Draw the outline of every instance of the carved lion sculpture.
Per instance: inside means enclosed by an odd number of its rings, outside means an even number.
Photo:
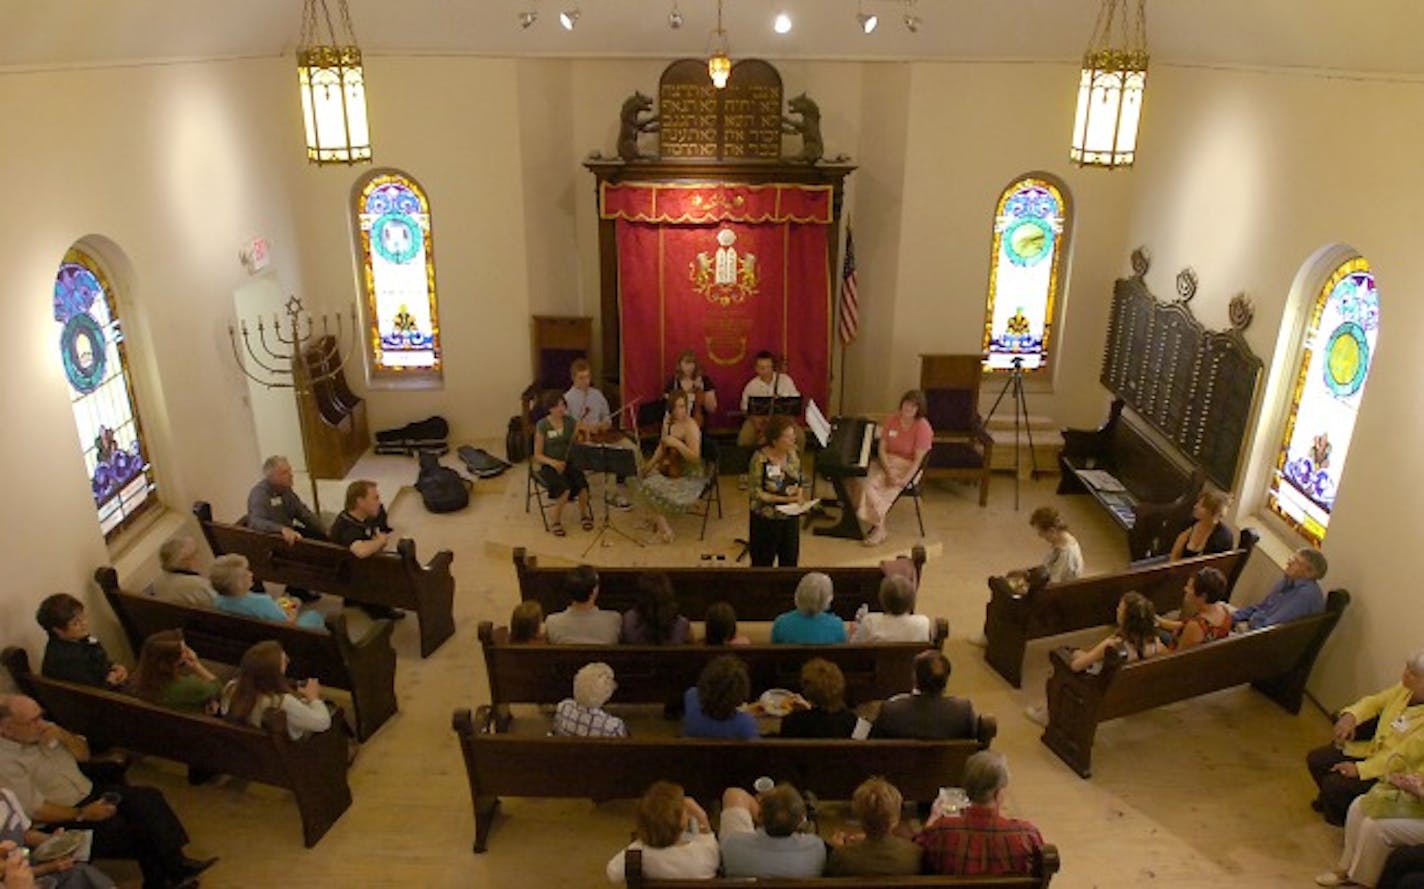
[[[783,133],[798,134],[802,137],[803,148],[797,159],[809,163],[814,163],[822,158],[824,149],[820,126],[820,112],[817,104],[803,93],[788,100],[788,109],[791,114],[801,115],[799,120],[788,116],[783,116]]]
[[[641,133],[659,131],[659,118],[655,113],[644,119],[643,114],[652,112],[654,100],[640,92],[636,92],[624,101],[620,115],[620,129],[618,141],[618,154],[625,161],[632,161],[646,156],[640,153],[638,146],[638,138]]]

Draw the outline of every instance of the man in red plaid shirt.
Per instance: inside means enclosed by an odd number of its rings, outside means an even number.
[[[1008,782],[1008,770],[1002,753],[982,751],[968,758],[962,781],[971,805],[956,815],[938,812],[914,839],[925,851],[925,864],[927,872],[951,875],[1033,875],[1037,857],[1044,844],[1037,827],[1026,821],[1000,816],[1001,799]]]

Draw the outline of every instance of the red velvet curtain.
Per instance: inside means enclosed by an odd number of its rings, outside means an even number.
[[[660,396],[681,350],[692,349],[719,392],[719,414],[711,424],[724,426],[726,413],[738,409],[741,390],[752,374],[755,353],[765,349],[779,355],[802,394],[827,409],[830,365],[831,290],[826,256],[832,233],[831,186],[683,184],[604,184],[601,199],[603,217],[617,220],[622,381],[625,401],[637,398],[641,404]]]

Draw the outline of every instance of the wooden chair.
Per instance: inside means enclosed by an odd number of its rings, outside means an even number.
[[[987,505],[992,463],[993,438],[986,431],[978,411],[983,355],[921,355],[921,387],[925,394],[928,408],[927,416],[934,430],[934,438],[924,471],[925,477],[943,477],[979,481],[979,506]]]

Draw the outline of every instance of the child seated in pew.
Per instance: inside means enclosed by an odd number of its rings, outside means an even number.
[[[537,600],[523,600],[513,611],[510,619],[508,641],[512,644],[525,644],[545,641],[543,626],[544,615],[542,607]]]
[[[141,698],[168,708],[190,712],[204,712],[214,716],[218,711],[218,700],[222,687],[216,676],[203,665],[194,651],[185,644],[181,628],[152,633],[143,643],[137,668],[130,684],[131,692]]]
[[[44,599],[37,610],[36,620],[49,636],[40,672],[46,677],[95,687],[115,689],[123,685],[129,678],[127,667],[113,662],[98,639],[90,634],[85,607],[77,598],[65,593],[58,593]]]
[[[273,709],[281,709],[286,715],[289,736],[295,741],[309,734],[327,731],[332,727],[331,711],[320,697],[320,683],[312,677],[298,684],[295,694],[285,675],[290,663],[280,644],[273,639],[254,644],[242,657],[237,678],[229,682],[222,692],[220,710],[224,717],[234,722],[261,727],[266,714]]]
[[[284,607],[265,593],[251,592],[254,576],[245,557],[237,554],[228,554],[217,557],[210,570],[210,581],[220,597],[216,609],[225,613],[274,622],[292,624],[308,629],[326,632],[323,615],[315,611],[300,611],[295,600],[288,600],[292,607]]]
[[[558,736],[599,737],[627,737],[629,733],[623,720],[608,713],[602,709],[616,690],[617,685],[612,668],[602,661],[585,664],[575,675],[573,685],[573,697],[564,699],[556,706],[551,734]]]
[[[1116,629],[1090,650],[1074,649],[1069,664],[1074,672],[1099,672],[1109,649],[1119,647],[1125,650],[1127,662],[1143,660],[1169,651],[1157,634],[1157,619],[1154,604],[1136,591],[1124,594],[1118,603]],[[1031,721],[1046,726],[1048,718],[1047,705],[1045,702],[1028,708],[1026,714]]]
[[[748,637],[738,633],[736,614],[731,604],[722,601],[711,604],[706,612],[704,627],[705,643],[710,646],[736,646],[751,644]]]

